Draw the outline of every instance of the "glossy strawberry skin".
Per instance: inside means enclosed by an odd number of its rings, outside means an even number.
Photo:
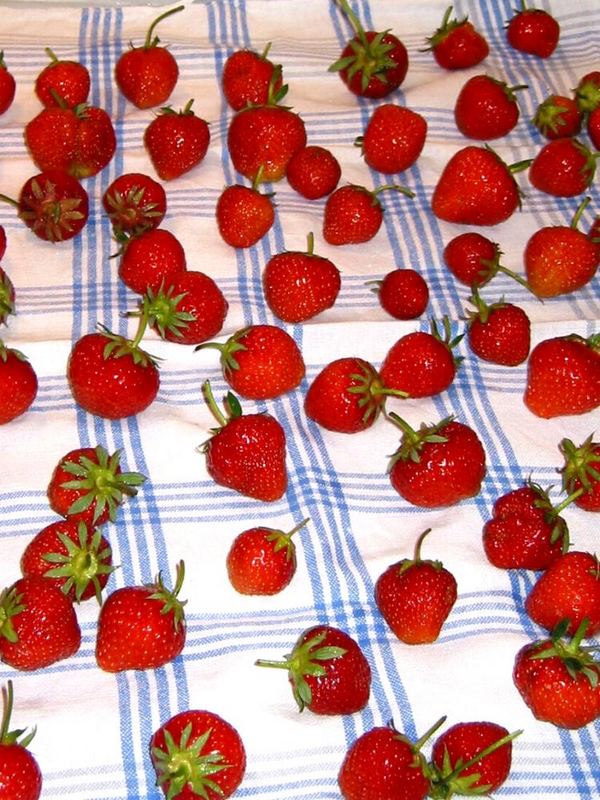
[[[338,185],[341,175],[341,168],[337,159],[329,149],[315,145],[308,145],[295,152],[288,163],[286,171],[286,178],[291,187],[300,195],[310,200],[319,199],[332,193]]]
[[[272,92],[276,94],[282,88],[281,67],[277,76],[273,78],[276,65],[264,55],[248,49],[241,49],[233,52],[226,60],[221,77],[221,84],[224,95],[229,105],[233,110],[238,111],[249,105],[263,105],[267,102],[269,94],[269,84],[273,80]]]
[[[446,245],[443,253],[445,264],[453,275],[462,283],[470,287],[477,287],[485,284],[495,275],[494,265],[498,262],[501,255],[499,245],[488,238],[477,232],[469,231],[458,235],[451,239]]]
[[[456,376],[456,363],[449,345],[427,331],[417,331],[404,335],[391,346],[384,358],[379,370],[381,379],[386,388],[404,391],[412,398],[433,396],[449,388]]]
[[[524,261],[527,280],[532,292],[540,298],[553,297],[573,292],[588,284],[594,277],[600,262],[600,245],[595,243],[583,232],[568,226],[548,226],[539,229],[527,240],[524,253]]]
[[[47,170],[29,178],[22,187],[18,202],[19,216],[37,237],[45,241],[60,242],[73,238],[82,230],[88,220],[89,210],[88,193],[74,177],[57,170]]]
[[[142,47],[132,47],[119,57],[115,69],[115,78],[117,85],[124,96],[139,109],[147,109],[164,104],[173,92],[179,76],[179,68],[175,57],[167,48],[159,46]]]
[[[289,585],[296,571],[295,545],[290,540],[286,543],[281,532],[265,527],[255,527],[244,531],[236,536],[227,554],[226,563],[229,580],[235,590],[241,594],[270,596],[279,593]]]
[[[3,52],[0,51],[0,115],[5,113],[9,109],[13,102],[16,91],[16,82],[11,72],[7,68],[3,56]]]
[[[521,308],[510,303],[501,302],[491,308],[490,312],[485,319],[476,316],[469,322],[467,336],[471,350],[478,356],[484,360],[505,366],[517,366],[525,361],[530,351],[531,325],[527,313]]]
[[[158,227],[166,215],[167,200],[164,188],[149,176],[142,173],[125,173],[116,178],[105,191],[102,200],[103,207],[115,231],[135,234]]]
[[[516,125],[519,119],[520,113],[513,87],[508,87],[507,84],[484,74],[469,78],[460,90],[454,106],[454,116],[458,130],[466,137],[486,141],[506,136]]]
[[[241,248],[251,247],[266,235],[273,225],[275,220],[275,212],[270,196],[250,187],[236,184],[225,188],[218,199],[216,209],[216,216],[219,233],[224,241],[232,247]]]
[[[66,106],[72,108],[87,101],[91,85],[90,75],[87,67],[80,62],[68,59],[58,59],[52,54],[50,63],[46,65],[38,75],[34,85],[35,94],[45,108],[52,108],[60,105],[58,98],[63,101]]]
[[[328,244],[335,245],[357,244],[369,241],[376,235],[380,228],[383,220],[383,210],[381,204],[376,196],[364,187],[355,185],[345,185],[336,189],[327,199],[325,206],[323,220],[323,237]]]
[[[595,161],[588,148],[576,139],[568,137],[551,141],[544,145],[535,157],[529,169],[529,179],[532,185],[540,191],[558,197],[572,197],[584,193],[592,183],[595,173]]]
[[[183,247],[177,237],[167,229],[157,228],[133,236],[126,242],[119,262],[118,273],[120,278],[127,287],[138,294],[144,294],[149,290],[157,293],[162,285],[166,285],[187,269],[186,255]]]
[[[420,155],[424,146],[427,134],[427,123],[424,117],[407,107],[388,103],[378,106],[371,115],[363,136],[359,139],[366,164],[383,173],[397,173],[406,170],[416,162]]]
[[[17,743],[13,744],[0,744],[0,784],[7,798],[12,797],[22,800],[38,800],[42,793],[43,778],[40,768],[34,757],[28,750]]]
[[[510,45],[515,49],[544,59],[550,57],[556,48],[560,35],[560,25],[550,14],[542,9],[525,8],[519,11],[511,18],[507,27],[507,38]]]
[[[586,126],[589,137],[593,146],[596,151],[600,150],[600,107],[597,107],[588,114]]]
[[[347,68],[339,69],[339,75],[350,91],[357,96],[375,99],[379,99],[388,95],[399,87],[403,82],[408,71],[409,61],[407,49],[401,40],[390,32],[364,31],[364,39],[370,44],[378,37],[383,46],[389,49],[386,54],[386,58],[392,63],[373,73],[368,79],[365,85],[361,68],[353,73]],[[347,43],[341,54],[340,60],[355,56],[357,46],[360,50],[363,46],[361,37],[357,35]]]
[[[179,113],[168,107],[162,110],[148,125],[144,134],[144,145],[159,177],[166,181],[177,179],[199,165],[206,155],[210,141],[210,133],[208,125],[204,119],[195,115],[191,108],[191,101]]]
[[[38,387],[38,380],[36,372],[28,360],[18,351],[12,348],[5,348],[0,339],[0,425],[8,423],[24,414],[32,405],[37,395]]]
[[[532,121],[544,137],[549,140],[560,138],[574,137],[580,132],[583,118],[582,114],[573,98],[555,94],[547,97],[538,107]]]
[[[394,318],[402,320],[416,319],[424,313],[429,301],[429,289],[427,283],[420,273],[415,270],[407,268],[393,269],[379,282],[376,290],[381,307]]]
[[[428,41],[433,55],[439,66],[448,70],[466,69],[475,66],[485,59],[489,53],[489,45],[484,37],[466,17],[461,20],[448,21],[451,8],[448,17],[444,19],[442,25]]]

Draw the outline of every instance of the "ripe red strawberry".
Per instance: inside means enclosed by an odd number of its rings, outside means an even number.
[[[307,251],[284,251],[271,257],[265,266],[262,277],[262,282],[266,303],[274,314],[282,321],[292,323],[303,322],[314,317],[334,305],[341,287],[341,277],[338,268],[328,259],[314,253],[314,238],[311,232],[307,238]]]
[[[178,6],[163,13],[153,21],[147,32],[144,44],[138,47],[132,46],[120,55],[115,68],[115,80],[119,89],[126,98],[138,108],[145,109],[161,105],[166,102],[173,91],[178,80],[179,70],[176,59],[168,49],[159,45],[160,39],[154,35],[154,31],[159,22],[184,8],[184,6]]]
[[[382,224],[384,210],[379,198],[380,193],[387,190],[393,190],[398,191],[412,198],[415,193],[403,187],[394,185],[382,185],[373,190],[369,190],[364,186],[349,184],[336,189],[326,200],[323,218],[323,237],[330,245],[341,245],[361,243],[371,240],[378,232]]]
[[[597,154],[591,152],[588,147],[575,138],[569,137],[550,141],[542,147],[533,160],[529,169],[529,179],[532,185],[540,191],[558,197],[571,197],[584,193],[592,183],[595,174]]]
[[[591,112],[600,105],[600,71],[596,70],[586,74],[580,78],[575,89],[575,99],[580,110],[583,114]]]
[[[287,670],[294,698],[301,712],[306,708],[318,715],[352,714],[365,707],[369,699],[371,682],[371,670],[368,662],[357,642],[345,632],[330,625],[316,625],[304,631],[297,640],[291,653],[281,661],[272,661],[260,659],[255,662],[258,666],[278,668]]]
[[[160,572],[152,584],[121,587],[109,594],[99,613],[95,655],[97,663],[102,670],[113,673],[133,669],[137,670],[156,669],[171,661],[182,652],[186,637],[186,627],[184,609],[185,602],[178,599],[184,578],[184,563],[179,561],[176,572],[176,580],[172,590],[165,588]]]
[[[281,65],[276,65],[267,57],[271,45],[269,42],[261,54],[249,49],[243,49],[235,50],[225,61],[221,77],[221,87],[226,100],[230,107],[237,112],[248,105],[262,105],[267,102],[270,82],[273,82],[273,92],[280,92],[283,83]]]
[[[39,575],[50,581],[60,589],[73,601],[78,603],[95,596],[101,605],[101,593],[112,570],[112,552],[109,543],[97,527],[93,532],[89,530],[84,522],[77,523],[71,520],[61,520],[50,524],[41,530],[30,540],[22,554],[20,564],[23,576]]]
[[[123,472],[120,465],[121,451],[117,450],[110,455],[102,445],[94,447],[82,447],[71,450],[64,455],[57,464],[52,473],[47,490],[48,501],[53,511],[74,523],[84,522],[88,528],[94,528],[108,521],[114,522],[119,508],[126,498],[133,497],[137,494],[137,487],[146,482],[146,477],[138,472]]]
[[[370,117],[363,135],[357,138],[353,144],[360,147],[366,163],[370,167],[383,173],[397,173],[406,170],[416,162],[420,155],[424,146],[427,134],[427,121],[420,114],[405,106],[388,103],[377,106]]]
[[[4,256],[6,251],[7,245],[7,241],[6,232],[4,226],[0,226],[0,261]]]
[[[237,398],[229,391],[225,401],[227,417],[216,406],[209,384],[206,380],[201,389],[208,405],[219,424],[202,448],[206,456],[206,470],[216,483],[232,489],[246,496],[267,502],[275,501],[281,498],[287,489],[286,440],[284,429],[276,419],[267,413],[243,414]]]
[[[581,129],[583,115],[573,98],[560,95],[552,94],[539,104],[532,121],[544,137],[550,140],[576,136]]]
[[[596,335],[586,339],[576,334],[543,339],[533,349],[529,357],[524,402],[532,413],[543,418],[550,418],[558,416],[583,414],[593,410],[600,405],[600,336]]]
[[[13,102],[16,90],[16,83],[13,75],[8,69],[4,60],[4,52],[0,50],[0,115],[5,113],[9,109]]]
[[[445,166],[435,187],[431,201],[432,212],[439,218],[448,222],[470,225],[495,225],[508,220],[520,206],[520,191],[513,174],[528,168],[530,161],[519,162],[509,166],[491,148],[469,145],[455,153]]]
[[[543,58],[548,58],[555,50],[560,37],[560,25],[550,13],[542,9],[527,8],[525,0],[521,0],[521,6],[509,21],[506,29],[508,43],[516,50]]]
[[[388,470],[392,486],[405,500],[414,505],[429,508],[434,508],[453,505],[479,493],[486,470],[486,455],[478,436],[471,428],[449,416],[435,424],[423,425],[416,431],[394,413],[390,412],[389,416],[401,429],[403,433],[399,447],[391,459]]]
[[[187,710],[177,714],[161,725],[152,736],[150,743],[151,760],[157,776],[157,783],[169,800],[191,800],[195,797],[201,797],[207,800],[223,800],[234,793],[242,781],[246,766],[245,748],[237,730],[229,723],[213,712],[202,710]]]
[[[343,81],[350,91],[358,96],[377,99],[388,95],[402,84],[407,74],[409,63],[408,52],[402,41],[388,30],[382,32],[365,30],[351,8],[347,0],[337,0],[343,12],[353,27],[355,34],[346,44],[338,60],[329,67],[329,71],[337,71]]]
[[[276,595],[288,586],[295,574],[297,566],[296,549],[292,536],[310,520],[306,519],[288,532],[265,527],[256,527],[245,530],[236,536],[227,554],[226,566],[229,579],[234,589],[241,594],[252,595]]]
[[[225,188],[218,199],[216,209],[216,217],[219,232],[224,241],[232,247],[241,248],[250,247],[258,242],[272,228],[275,218],[275,213],[271,194],[263,194],[258,189],[258,181],[254,181],[252,188],[239,184],[234,184]]]
[[[377,295],[381,307],[394,318],[402,320],[416,319],[424,313],[429,301],[429,289],[427,283],[420,273],[413,269],[407,268],[398,268],[390,271],[380,280],[374,281],[375,286],[373,290]]]
[[[513,671],[513,680],[517,689],[537,720],[551,723],[559,728],[578,729],[600,717],[600,665],[579,645],[585,633],[585,623],[583,623],[570,641],[563,640],[561,629],[555,631],[550,638],[529,643],[520,649],[516,656]]]
[[[462,87],[457,97],[454,108],[454,116],[458,130],[466,137],[487,141],[507,135],[517,125],[520,115],[516,92],[529,87],[525,85],[510,86],[505,82],[484,74],[470,77]]]
[[[588,135],[594,148],[596,151],[600,150],[600,106],[591,111],[588,113],[586,126]]]
[[[528,289],[530,288],[524,278],[501,264],[502,252],[499,245],[477,232],[469,231],[456,236],[447,243],[443,251],[444,262],[454,276],[462,283],[473,289],[486,284],[494,278],[496,274],[501,273],[505,274],[512,278]]]
[[[574,502],[578,507],[587,511],[600,511],[600,442],[593,441],[593,434],[591,434],[577,447],[569,438],[564,438],[559,446],[565,460],[561,470],[562,476],[563,489],[570,495],[575,494]]]
[[[64,107],[72,108],[87,102],[91,85],[90,73],[85,65],[72,59],[59,59],[53,51],[47,47],[45,51],[50,61],[41,71],[36,78],[34,86],[35,94],[45,108]]]
[[[3,713],[0,722],[0,785],[6,798],[12,797],[21,800],[37,800],[41,795],[43,778],[39,765],[35,758],[27,748],[35,735],[35,728],[26,734],[26,729],[10,730],[10,720],[13,708],[13,694],[12,681],[8,680],[6,689],[2,689],[3,705]]]
[[[111,183],[104,193],[102,200],[103,206],[116,234],[123,232],[134,235],[159,226],[164,218],[167,207],[167,200],[164,188],[149,176],[141,173],[134,172],[122,174]]]
[[[295,152],[288,163],[286,171],[286,177],[289,184],[300,195],[311,200],[322,198],[331,193],[338,185],[341,175],[341,167],[336,157],[326,148],[314,145],[308,145]]]
[[[0,339],[0,424],[5,424],[24,414],[30,407],[37,396],[38,382],[36,372],[27,359],[19,350],[7,347]]]
[[[421,547],[424,539],[431,529],[426,529],[417,540],[412,559],[406,558],[388,567],[376,580],[374,593],[376,605],[395,636],[401,641],[407,644],[422,644],[431,643],[437,640],[441,630],[457,599],[457,584],[454,575],[446,569],[440,561],[421,560]]]
[[[487,304],[475,289],[470,299],[474,306],[474,310],[468,312],[467,337],[470,348],[476,355],[484,360],[505,366],[515,366],[524,362],[529,354],[531,334],[531,326],[528,314],[520,307],[501,299],[495,303]]]
[[[438,65],[445,69],[452,70],[465,69],[475,66],[485,59],[489,53],[489,46],[484,36],[468,21],[468,17],[451,19],[452,6],[448,6],[440,26],[431,37],[427,39],[428,45],[426,49],[431,51]]]
[[[13,283],[7,273],[0,266],[0,324],[7,324],[7,320],[10,315],[15,313],[15,291]],[[0,242],[0,250],[3,248]]]
[[[146,128],[144,135],[144,143],[156,172],[161,179],[167,181],[173,180],[188,172],[201,163],[205,156],[210,142],[210,132],[207,122],[192,111],[193,100],[190,100],[183,109],[177,112],[170,107],[163,107]]]
[[[271,325],[256,324],[248,326],[237,331],[228,338],[225,343],[207,342],[200,345],[195,349],[213,348],[219,350],[223,376],[233,391],[245,398],[257,400],[273,399],[298,387],[305,374],[305,364],[300,350],[294,339],[284,329]]]
[[[128,288],[137,293],[142,295],[149,291],[157,292],[187,269],[185,251],[178,238],[167,229],[155,228],[132,235],[125,239],[121,253],[118,270],[119,277]]]
[[[0,661],[18,670],[29,671],[41,669],[73,655],[80,647],[81,633],[72,601],[58,588],[45,578],[36,574],[19,579],[0,593]]]

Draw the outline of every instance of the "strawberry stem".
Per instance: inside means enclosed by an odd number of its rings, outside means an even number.
[[[417,540],[415,545],[413,559],[414,563],[419,563],[421,560],[421,550],[422,544],[427,535],[431,532],[431,528],[427,528],[427,529],[423,531]]]
[[[348,0],[337,0],[344,13],[350,22],[361,42],[366,47],[368,47],[368,43],[366,37],[364,29],[360,22],[347,1]]]
[[[183,5],[166,11],[155,19],[148,30],[144,45],[144,49],[149,49],[156,46],[159,41],[158,37],[153,37],[154,30],[158,24],[160,22],[166,18],[184,9]]]
[[[446,714],[439,719],[414,743],[413,748],[414,750],[419,751],[423,746],[444,723],[447,718]]]
[[[224,428],[227,423],[227,419],[217,405],[213,395],[209,380],[205,380],[201,388],[202,394],[210,409],[220,426]]]
[[[577,209],[570,225],[571,229],[575,230],[577,229],[583,213],[585,209],[591,201],[591,197],[587,196],[582,200]]]

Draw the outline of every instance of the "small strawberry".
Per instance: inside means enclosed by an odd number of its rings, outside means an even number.
[[[462,283],[472,288],[478,287],[486,284],[494,278],[496,274],[501,273],[505,274],[512,278],[528,289],[527,281],[519,275],[501,264],[502,251],[497,243],[477,232],[469,231],[456,236],[447,243],[443,252],[444,262],[452,274]]]
[[[593,410],[600,405],[600,335],[595,335],[587,339],[575,334],[542,339],[533,349],[529,357],[524,401],[529,410],[538,417],[549,418],[559,416],[584,414]]]
[[[314,253],[314,238],[312,233],[307,236],[307,251],[286,251],[273,255],[265,266],[262,277],[263,288],[266,302],[270,309],[280,320],[290,323],[305,322],[333,306],[341,289],[341,277],[338,268],[328,259]]]
[[[249,105],[262,105],[267,102],[270,83],[273,79],[273,89],[276,94],[282,87],[282,70],[280,65],[276,65],[267,57],[272,43],[268,43],[263,52],[259,53],[249,49],[239,49],[230,54],[224,64],[221,79],[221,87],[226,100],[229,105],[233,110],[238,111]]]
[[[161,179],[167,181],[173,180],[188,172],[201,163],[205,156],[210,142],[210,132],[207,122],[192,111],[193,100],[189,100],[185,107],[177,112],[170,107],[163,107],[146,128],[144,135],[144,144],[155,170]]]
[[[388,470],[392,486],[403,498],[413,505],[429,508],[450,506],[478,494],[486,471],[486,455],[478,436],[470,427],[455,420],[452,416],[442,419],[438,424],[422,425],[417,432],[392,411],[388,416],[403,430],[400,445],[390,461]]]
[[[112,182],[103,194],[102,201],[103,207],[111,223],[115,233],[137,234],[147,230],[157,228],[161,223],[166,213],[167,201],[165,190],[160,184],[147,175],[140,173],[126,173],[121,175]]]
[[[294,698],[301,712],[306,708],[318,715],[352,714],[365,707],[369,699],[371,682],[371,668],[358,643],[345,632],[330,625],[317,625],[306,630],[299,636],[291,653],[281,661],[272,661],[260,659],[255,662],[257,666],[278,668],[287,670]]]
[[[505,82],[484,74],[470,77],[462,87],[455,102],[454,117],[458,129],[464,136],[485,141],[505,136],[517,125],[520,115],[516,92],[528,88],[525,84],[510,86]]]
[[[341,175],[341,168],[337,159],[329,149],[320,146],[308,145],[295,152],[288,163],[286,171],[286,177],[289,184],[297,193],[306,198],[312,200],[324,197],[331,193],[338,185]]]
[[[600,71],[595,70],[582,76],[579,80],[575,90],[575,99],[578,106],[582,113],[589,113],[596,109],[600,104]]]
[[[428,46],[425,51],[430,50],[439,66],[448,70],[466,69],[475,66],[485,59],[489,53],[489,47],[486,39],[474,26],[467,17],[451,19],[452,5],[446,10],[440,26],[431,37],[427,39]]]
[[[7,347],[0,339],[0,425],[8,423],[25,413],[30,407],[37,396],[38,386],[38,379],[35,371],[25,356],[18,350]]]
[[[0,266],[0,324],[7,324],[8,317],[15,312],[15,291],[13,283],[7,273]]]
[[[440,561],[421,560],[421,547],[424,539],[431,529],[426,529],[417,540],[412,559],[404,559],[388,567],[376,580],[374,593],[376,605],[395,636],[401,641],[407,644],[422,644],[431,643],[437,640],[441,630],[457,599],[457,583],[452,573],[445,569]]]
[[[547,97],[538,105],[532,122],[544,137],[550,140],[577,136],[581,129],[583,116],[574,98],[553,94]]]
[[[261,193],[258,189],[259,180],[255,180],[250,188],[241,184],[234,184],[225,188],[219,197],[216,207],[216,216],[219,233],[224,241],[232,247],[241,248],[251,247],[264,237],[274,224],[275,218],[275,212],[271,194]]]
[[[597,153],[592,153],[587,146],[575,138],[568,137],[550,141],[542,147],[531,163],[528,174],[531,184],[540,191],[558,197],[571,197],[584,193],[591,185],[595,174]]]
[[[201,448],[205,455],[207,472],[216,483],[258,500],[272,502],[281,498],[287,489],[286,440],[284,429],[276,419],[267,413],[243,414],[237,398],[229,391],[225,402],[227,417],[220,411],[215,402],[209,384],[206,380],[202,387],[204,397],[219,425]]]
[[[429,300],[429,289],[427,283],[420,273],[413,269],[407,268],[398,268],[392,270],[385,275],[383,279],[369,282],[375,284],[373,290],[377,295],[381,307],[395,319],[406,320],[416,319],[422,315],[427,307]]]
[[[43,777],[38,762],[27,748],[35,735],[35,728],[28,733],[23,729],[13,730],[9,729],[13,706],[13,694],[12,681],[8,679],[6,689],[2,689],[3,707],[3,712],[0,724],[0,786],[6,798],[18,798],[18,800],[37,800],[41,796]]]
[[[565,438],[559,443],[560,450],[564,457],[564,464],[561,470],[563,489],[570,494],[576,494],[574,502],[578,507],[587,511],[600,511],[600,442],[595,442],[591,433],[577,448],[571,439]]]
[[[488,304],[480,296],[475,288],[470,300],[475,309],[468,312],[467,333],[467,340],[472,351],[481,359],[505,366],[516,366],[524,362],[529,354],[531,335],[531,324],[528,314],[520,307],[501,299],[494,303]]]
[[[600,150],[600,106],[590,111],[587,117],[586,127],[588,135],[594,148],[596,151]]]
[[[161,788],[168,800],[191,800],[197,796],[207,800],[224,800],[234,793],[242,781],[246,766],[246,753],[240,735],[232,725],[213,712],[202,710],[187,710],[177,714],[161,725],[154,733],[150,741],[150,756],[157,778],[157,785]]]
[[[183,246],[177,237],[165,228],[152,228],[125,238],[120,255],[118,274],[125,285],[134,292],[142,295],[149,291],[157,292],[187,269],[186,255]]]
[[[70,59],[59,59],[53,51],[47,47],[45,51],[50,61],[41,71],[36,78],[34,86],[35,94],[45,108],[64,107],[72,108],[87,102],[91,86],[90,74],[86,66],[78,61]]]
[[[306,519],[288,532],[265,527],[256,527],[245,530],[236,536],[227,554],[226,565],[229,580],[235,590],[243,595],[276,595],[288,586],[295,574],[297,566],[296,549],[292,536],[310,520]]]
[[[393,185],[382,185],[373,190],[369,190],[364,186],[349,184],[335,190],[326,200],[323,218],[323,235],[326,242],[332,245],[343,245],[360,243],[370,241],[378,232],[383,221],[384,210],[379,198],[379,194],[384,191],[393,190],[401,192],[409,197],[414,197],[414,193],[404,187]]]
[[[0,593],[0,661],[18,670],[31,671],[47,667],[76,653],[81,643],[81,633],[72,601],[50,581],[38,575],[32,575],[19,579]]]
[[[219,351],[223,376],[233,391],[245,398],[257,400],[273,399],[298,387],[305,374],[305,364],[300,350],[294,339],[284,329],[277,326],[256,324],[245,327],[237,331],[228,338],[225,343],[208,342],[198,345],[196,349],[213,348]]]
[[[356,138],[354,144],[360,148],[366,164],[375,170],[388,174],[401,172],[412,166],[418,159],[424,146],[427,134],[427,122],[422,115],[405,106],[388,103],[377,106],[372,113],[362,136]]]
[[[164,104],[173,91],[178,80],[179,70],[176,59],[168,49],[159,45],[160,40],[153,32],[160,21],[184,9],[183,5],[167,10],[154,20],[148,30],[144,44],[138,47],[132,46],[119,56],[115,69],[115,80],[119,89],[128,100],[140,109],[146,109]]]
[[[556,48],[560,37],[560,25],[550,13],[542,9],[527,8],[525,0],[520,0],[520,7],[509,21],[506,28],[508,43],[516,50],[543,58],[549,58]]]
[[[8,69],[4,60],[4,52],[0,50],[0,115],[5,113],[13,103],[16,90],[16,83],[13,75]]]
[[[182,586],[185,572],[183,561],[177,565],[175,585],[171,591],[165,588],[160,572],[152,584],[121,587],[109,594],[101,608],[99,615],[95,653],[98,666],[104,671],[113,673],[128,670],[156,669],[170,662],[182,652],[186,637],[186,629],[184,609],[185,601],[179,600],[178,595]]]

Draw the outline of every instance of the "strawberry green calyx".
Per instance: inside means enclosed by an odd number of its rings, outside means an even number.
[[[165,106],[160,108],[158,115],[166,115],[189,116],[195,116],[195,112],[191,109],[194,102],[194,100],[192,97],[186,104],[183,108],[177,111],[171,106]]]
[[[472,324],[475,320],[479,320],[482,324],[486,324],[492,311],[505,307],[507,305],[503,297],[497,302],[489,304],[480,296],[477,286],[472,286],[472,294],[467,300],[474,306],[474,310],[467,310],[467,314],[466,318],[468,324]]]
[[[454,355],[454,348],[464,339],[464,334],[460,334],[456,336],[452,336],[451,325],[449,317],[445,314],[442,319],[443,335],[438,326],[437,322],[432,318],[430,322],[430,329],[431,335],[439,341],[446,345],[452,355],[455,366],[458,367],[464,359],[464,357]]]
[[[442,443],[448,440],[443,434],[443,429],[454,420],[454,416],[450,415],[437,423],[427,425],[423,423],[417,432],[404,420],[394,412],[388,412],[387,417],[400,428],[403,433],[398,450],[393,454],[388,465],[388,473],[398,460],[419,462],[421,450],[426,443]]]
[[[36,727],[32,728],[30,732],[24,736],[26,730],[20,729],[11,731],[9,729],[13,706],[13,688],[12,681],[8,679],[6,688],[2,688],[3,706],[3,713],[0,728],[0,745],[12,745],[17,744],[24,748],[28,747],[34,737],[36,732]]]
[[[531,655],[531,659],[545,659],[556,657],[561,659],[569,675],[575,679],[582,674],[594,688],[598,683],[600,672],[600,664],[592,658],[592,652],[597,648],[593,646],[587,647],[580,646],[585,637],[587,628],[590,620],[584,618],[569,641],[565,640],[564,636],[569,625],[569,620],[565,619],[560,622],[551,633],[550,639],[536,643],[538,650]]]
[[[11,355],[24,362],[28,362],[28,358],[20,351],[13,348],[7,348],[3,341],[0,338],[0,361],[6,362],[10,354]]]
[[[590,80],[583,81],[575,90],[575,99],[578,107],[584,114],[592,111],[600,105],[600,81]]]
[[[242,341],[249,331],[251,326],[247,326],[233,333],[224,343],[214,342],[204,342],[193,348],[197,351],[206,348],[210,348],[217,349],[220,353],[220,361],[225,377],[233,371],[239,369],[239,364],[235,357],[236,353],[247,349]]]
[[[168,590],[163,583],[160,571],[156,578],[155,584],[151,587],[152,593],[148,596],[148,600],[155,600],[160,602],[164,605],[161,610],[161,614],[167,614],[172,613],[175,632],[184,624],[184,607],[188,601],[180,601],[178,596],[183,584],[185,573],[185,565],[182,559],[177,565],[176,570],[176,579],[172,590]]]
[[[155,326],[161,338],[165,340],[167,331],[174,336],[181,337],[183,333],[196,318],[193,314],[178,309],[179,304],[188,293],[184,292],[174,295],[174,288],[170,285],[165,291],[162,286],[157,293],[149,288],[140,305],[140,313],[134,313],[130,316],[146,316],[149,326]]]
[[[373,423],[378,418],[383,408],[383,399],[388,396],[393,396],[405,399],[410,395],[403,390],[387,388],[374,368],[366,362],[360,364],[361,372],[349,375],[355,384],[347,388],[347,392],[351,394],[360,395],[358,402],[358,407],[364,410],[361,422],[366,423],[373,419]]]
[[[555,134],[563,127],[567,124],[564,117],[565,111],[565,107],[554,101],[553,95],[543,101],[538,107],[532,120],[532,122],[540,131],[544,136],[549,131]]]
[[[591,433],[578,448],[571,439],[565,438],[559,443],[559,448],[565,459],[565,464],[562,472],[563,482],[563,489],[568,492],[572,490],[575,483],[578,480],[585,491],[589,491],[594,483],[600,482],[600,457],[598,453],[598,444],[594,441]]]
[[[551,501],[548,492],[539,485],[530,480],[525,483],[536,495],[533,505],[538,508],[544,511],[544,518],[547,523],[553,526],[550,537],[550,543],[554,544],[560,539],[562,543],[561,551],[565,554],[569,549],[570,545],[569,530],[566,520],[560,516],[561,512],[582,493],[582,489],[574,492],[558,505],[554,506]]]
[[[224,404],[226,415],[218,407],[211,389],[210,383],[207,379],[202,385],[201,391],[203,396],[213,415],[217,420],[219,427],[211,430],[211,433],[216,433],[227,425],[229,421],[242,416],[242,410],[239,401],[235,395],[230,391],[226,394]],[[200,447],[204,449],[206,444]]]
[[[156,18],[149,27],[143,47],[146,50],[156,47],[159,44],[160,40],[158,36],[154,36],[154,30],[159,23],[166,18],[184,9],[186,6],[180,5],[163,13]]]
[[[272,530],[265,536],[268,541],[273,543],[274,551],[276,553],[284,549],[286,560],[289,561],[295,560],[295,554],[296,550],[294,542],[292,540],[292,536],[304,527],[310,520],[310,518],[306,518],[287,533],[277,529]]]
[[[15,630],[11,619],[25,610],[25,605],[21,603],[22,597],[13,586],[3,590],[0,596],[0,637],[4,638],[11,643],[16,643],[18,640],[18,636]]]
[[[468,21],[468,15],[460,19],[457,17],[450,19],[453,9],[452,5],[446,9],[439,28],[434,33],[431,37],[427,37],[428,46],[418,52],[427,52],[433,50],[447,38],[452,31],[465,25]]]
[[[0,269],[0,324],[6,324],[6,321],[9,315],[14,314],[14,304],[13,300],[14,294],[14,288],[12,283],[7,274]]]
[[[159,367],[159,359],[153,356],[144,350],[139,346],[149,323],[149,318],[146,310],[143,307],[140,314],[130,314],[130,316],[137,316],[139,320],[138,328],[133,339],[129,339],[123,336],[114,333],[100,323],[96,326],[108,340],[104,348],[103,354],[104,359],[117,358],[129,355],[135,364],[145,367],[151,365],[155,367]]]

